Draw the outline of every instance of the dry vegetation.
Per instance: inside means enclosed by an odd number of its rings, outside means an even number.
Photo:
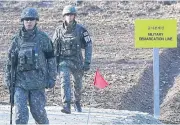
[[[120,1],[97,1],[90,2],[86,1],[77,7],[78,13],[77,21],[81,23],[89,30],[93,41],[93,54],[92,69],[85,74],[82,101],[84,106],[89,106],[91,93],[93,92],[93,99],[91,102],[95,107],[131,110],[146,112],[153,114],[153,87],[152,64],[152,49],[138,49],[134,48],[134,19],[146,19],[150,18],[157,19],[161,18],[165,19],[173,18],[177,19],[179,25],[180,7],[180,3],[169,5],[165,5],[155,2],[134,1],[130,2]],[[0,104],[8,104],[9,99],[7,90],[4,90],[2,86],[4,70],[4,66],[8,48],[10,44],[10,40],[20,26],[20,14],[23,8],[29,6],[37,7],[40,15],[39,27],[48,33],[51,38],[56,26],[61,25],[62,19],[61,13],[64,5],[74,2],[72,1],[68,2],[63,1],[45,2],[30,2],[0,1],[0,59],[0,76],[1,80],[0,87]],[[178,84],[180,77],[178,76],[180,69],[180,54],[179,47],[175,49],[160,49],[160,70],[161,72],[160,77],[161,115],[160,119],[168,123],[180,123],[179,111],[180,103],[179,94],[180,96],[180,88]],[[109,83],[109,86],[103,90],[94,89],[92,85],[95,71],[98,67],[101,73]],[[52,90],[47,90],[47,105],[61,105],[60,85],[58,83],[55,88],[54,95]],[[177,31],[179,32],[179,26]]]

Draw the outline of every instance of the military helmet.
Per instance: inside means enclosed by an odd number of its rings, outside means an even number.
[[[21,21],[22,21],[26,18],[36,18],[34,19],[39,20],[39,16],[37,10],[34,8],[26,8],[22,11],[21,16]]]
[[[76,15],[77,13],[75,7],[71,5],[68,5],[64,7],[62,14],[64,17],[64,15],[69,13],[74,14]]]

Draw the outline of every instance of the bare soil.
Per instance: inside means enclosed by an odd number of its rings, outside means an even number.
[[[78,14],[77,21],[82,24],[88,29],[93,41],[93,57],[91,70],[85,73],[83,82],[82,104],[86,107],[92,103],[93,107],[109,109],[128,110],[146,112],[153,114],[153,70],[152,72],[153,64],[153,49],[136,49],[134,46],[134,23],[135,19],[177,19],[178,25],[178,34],[179,31],[180,3],[174,3],[170,5],[164,5],[163,3],[142,1],[84,1],[83,3],[77,6]],[[56,27],[62,23],[62,10],[64,6],[70,3],[75,3],[72,1],[54,1],[34,2],[0,1],[0,59],[0,104],[9,104],[9,98],[8,91],[3,88],[4,67],[7,56],[7,52],[11,39],[21,25],[20,18],[20,14],[23,8],[30,6],[37,7],[40,15],[40,20],[37,25],[51,37],[53,34]],[[178,48],[170,49],[160,49],[160,92],[161,114],[160,119],[166,123],[180,123],[179,111],[180,103],[179,94],[180,96],[180,88],[178,84],[180,80],[179,74],[180,68],[180,61],[179,38],[178,40]],[[53,90],[47,90],[47,105],[62,105],[61,101],[60,84],[57,79],[57,83],[53,95]],[[108,82],[109,86],[102,90],[93,87],[93,83],[94,75],[97,68],[99,69],[101,73]],[[90,102],[90,97],[93,92],[93,98]]]

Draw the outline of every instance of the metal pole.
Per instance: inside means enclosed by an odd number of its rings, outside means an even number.
[[[154,117],[158,119],[160,114],[159,95],[159,48],[153,48],[153,74],[154,88]]]

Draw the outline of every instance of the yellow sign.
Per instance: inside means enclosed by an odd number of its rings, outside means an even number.
[[[177,21],[174,19],[138,19],[136,20],[135,21],[135,48],[173,48],[177,47]]]

